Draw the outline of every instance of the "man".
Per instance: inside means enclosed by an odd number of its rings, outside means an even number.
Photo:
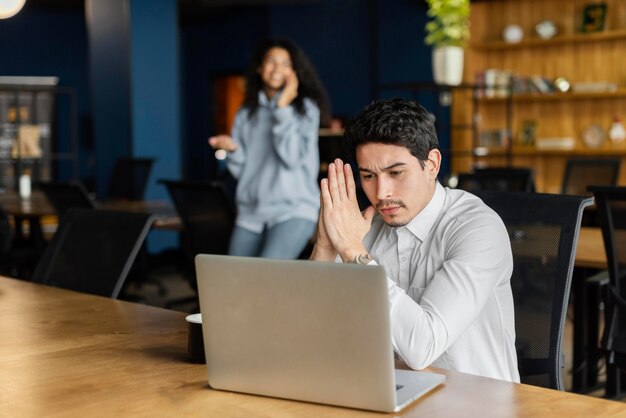
[[[519,382],[515,348],[514,311],[510,280],[513,264],[508,234],[499,216],[471,193],[443,188],[437,180],[441,162],[433,116],[415,102],[401,98],[371,103],[347,126],[345,136],[350,144],[357,163],[363,189],[372,205],[361,213],[358,206],[352,168],[338,159],[329,165],[328,178],[321,181],[321,205],[316,243],[310,259],[331,262],[339,256],[343,262],[381,265],[387,274],[393,346],[399,356],[414,370],[432,366],[511,381]]]

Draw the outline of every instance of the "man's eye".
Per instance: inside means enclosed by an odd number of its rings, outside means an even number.
[[[396,177],[402,174],[402,171],[391,171],[389,176]]]
[[[372,174],[364,174],[361,176],[362,180],[369,180],[374,178],[374,175]]]

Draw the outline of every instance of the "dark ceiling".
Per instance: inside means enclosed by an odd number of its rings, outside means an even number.
[[[236,8],[250,6],[250,7],[259,6],[283,4],[298,5],[319,3],[322,0],[178,0],[179,10],[179,15],[182,22],[190,22],[208,20],[221,16],[226,13],[230,13]],[[85,0],[26,0],[26,7],[34,7],[42,9],[54,10],[79,11],[84,10]]]

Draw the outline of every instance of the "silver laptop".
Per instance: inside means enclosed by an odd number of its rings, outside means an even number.
[[[386,412],[398,411],[411,402],[445,381],[445,376],[436,373],[395,370],[391,340],[386,278],[382,267],[308,261],[292,261],[210,255],[199,255],[195,258],[209,384],[211,388]]]

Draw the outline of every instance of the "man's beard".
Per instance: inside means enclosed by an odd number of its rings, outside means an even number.
[[[382,200],[377,203],[376,208],[378,210],[387,206],[398,206],[402,208],[406,208],[406,205],[400,200]],[[388,226],[393,227],[402,227],[408,224],[408,221],[395,220],[393,221],[385,222]]]

